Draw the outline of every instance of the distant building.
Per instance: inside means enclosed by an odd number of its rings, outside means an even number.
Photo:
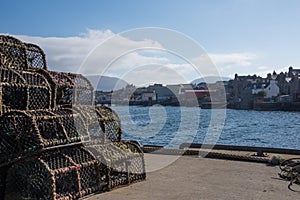
[[[265,93],[265,90],[266,84],[262,83],[264,84],[261,84],[253,83],[251,89],[252,89],[252,93],[253,95],[257,95],[262,92]]]
[[[253,109],[254,103],[261,102],[289,102],[291,103],[300,102],[300,69],[293,69],[293,67],[289,67],[288,72],[282,72],[278,74],[274,71],[268,74],[266,78],[254,75],[241,76],[236,73],[233,80],[225,81],[218,81],[214,83],[208,83],[202,82],[196,85],[188,84],[177,84],[164,86],[161,84],[156,84],[145,87],[137,88],[132,85],[128,85],[124,88],[116,91],[107,92],[99,91],[95,91],[95,98],[96,102],[105,102],[114,100],[116,103],[124,101],[137,102],[151,102],[150,105],[157,103],[164,105],[178,105],[180,101],[189,105],[192,100],[196,98],[199,104],[210,101],[215,102],[225,102],[225,97],[230,108],[245,109]],[[224,88],[227,96],[224,95]]]
[[[291,92],[291,88],[290,90],[292,77],[288,77],[287,73],[280,72],[282,73],[278,74],[275,80],[277,81],[277,85],[278,85],[280,92],[281,95],[289,95]]]
[[[155,84],[153,85],[148,86],[147,91],[148,92],[156,93],[156,94],[157,101],[164,102],[162,101],[166,101],[170,99],[171,99],[177,95],[173,93],[170,89],[166,87],[161,84]]]
[[[262,101],[276,101],[275,97],[284,96],[280,99],[285,99],[284,101],[300,102],[300,69],[294,69],[290,66],[288,72],[284,73],[282,72],[278,74],[274,71],[273,73],[268,73],[266,79],[255,75],[251,76],[240,76],[236,74],[234,80],[229,81],[226,92],[228,93],[228,99],[232,108],[251,109],[253,106],[253,102],[258,100],[258,98]],[[279,101],[279,98],[276,99]]]
[[[265,84],[266,80],[260,77],[255,75],[251,76],[250,75],[246,76],[238,76],[238,74],[235,74],[235,79],[231,82],[230,82],[232,89],[233,93],[232,102],[230,102],[230,103],[233,108],[246,109],[252,109],[253,107],[253,103],[254,99],[253,90],[259,90],[259,86],[263,84]]]
[[[252,93],[253,95],[257,95],[261,93],[263,93],[265,98],[269,98],[276,97],[280,94],[280,89],[275,80],[270,80],[270,81],[267,85],[265,84],[255,84],[257,83],[252,84]]]
[[[157,100],[156,93],[154,92],[144,92],[146,93],[142,93],[141,96],[141,100],[144,101],[156,101]]]
[[[276,80],[280,89],[280,94],[283,95],[290,95],[292,99],[293,102],[299,102],[300,100],[300,69],[293,69],[293,67],[289,67],[288,73],[280,73],[276,78]]]
[[[194,88],[193,87],[191,84],[176,84],[174,85],[166,85],[166,89],[167,88],[171,91],[172,91],[175,96],[179,95],[184,94],[185,89],[186,90],[190,90]]]
[[[283,103],[290,103],[292,100],[290,95],[282,95],[278,97],[278,102]]]
[[[216,90],[186,90],[184,94],[185,98],[188,99],[194,98],[201,99],[205,97],[207,97],[216,93]]]
[[[266,98],[268,98],[277,97],[280,93],[280,88],[278,86],[276,81],[274,80],[270,80],[270,84],[265,88],[266,94]]]

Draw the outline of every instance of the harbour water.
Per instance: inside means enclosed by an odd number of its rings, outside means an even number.
[[[118,113],[122,121],[123,139],[139,141],[143,145],[156,145],[163,146],[167,148],[178,148],[180,144],[186,142],[241,145],[300,149],[300,112],[264,111],[242,110],[225,109],[215,110],[188,107],[154,106],[150,107],[134,106],[113,106],[112,108]]]

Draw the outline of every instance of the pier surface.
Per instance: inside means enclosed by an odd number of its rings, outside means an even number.
[[[288,182],[278,178],[279,166],[268,166],[262,163],[246,162],[217,159],[200,158],[189,156],[182,156],[177,159],[175,156],[163,155],[145,154],[146,166],[147,170],[152,172],[147,172],[147,180],[142,182],[136,183],[126,187],[116,189],[110,192],[105,193],[92,196],[87,198],[89,200],[135,200],[151,200],[155,199],[178,200],[176,199],[184,200],[188,199],[203,200],[255,200],[294,200],[300,198],[300,192],[294,192],[288,189]],[[159,168],[164,165],[168,165],[165,167]],[[295,186],[294,189],[300,189]]]

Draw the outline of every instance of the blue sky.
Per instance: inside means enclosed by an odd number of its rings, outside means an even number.
[[[300,13],[300,1],[296,0],[250,0],[210,0],[205,1],[197,0],[182,1],[176,0],[153,0],[149,1],[135,0],[122,1],[110,0],[105,1],[97,0],[80,1],[76,0],[64,0],[41,1],[33,0],[21,1],[10,0],[1,2],[0,23],[0,33],[11,34],[23,40],[39,44],[46,51],[49,66],[55,69],[69,70],[56,61],[64,61],[72,58],[71,52],[64,52],[70,48],[62,49],[59,44],[55,50],[55,42],[51,45],[50,41],[57,39],[69,41],[65,44],[82,45],[84,41],[77,43],[69,42],[74,39],[90,38],[97,36],[102,38],[135,28],[150,27],[160,27],[175,30],[190,37],[199,43],[207,52],[223,76],[233,77],[234,73],[243,74],[257,74],[265,76],[267,72],[287,70],[290,65],[300,69]],[[59,51],[62,55],[66,55],[65,60],[60,60],[56,57]],[[91,44],[85,49],[90,50],[94,48]],[[74,61],[66,64],[81,65]],[[191,76],[187,79],[196,78]]]

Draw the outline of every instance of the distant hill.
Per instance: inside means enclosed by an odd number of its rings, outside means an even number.
[[[196,85],[202,82],[210,83],[214,83],[218,81],[228,81],[232,78],[226,77],[210,76],[207,77],[199,78],[192,81],[191,84],[196,84]]]
[[[108,91],[121,89],[125,87],[129,84],[125,81],[121,79],[114,77],[103,76],[97,75],[92,75],[90,76],[85,76],[89,79],[95,90],[102,91]]]

